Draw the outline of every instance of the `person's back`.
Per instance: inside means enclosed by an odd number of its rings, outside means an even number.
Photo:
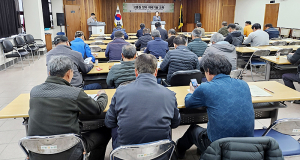
[[[206,29],[202,28],[202,24],[203,23],[199,22],[196,24],[196,28],[200,29],[201,31],[201,36],[204,37],[205,35],[205,30]]]
[[[143,29],[145,28],[145,24],[141,23],[140,25],[140,29],[138,30],[136,35],[138,39],[143,36]]]
[[[148,42],[152,40],[152,38],[150,34],[150,29],[146,28],[144,28],[143,33],[143,34],[138,40],[137,42],[136,40],[135,46],[140,49],[146,48],[148,43]]]
[[[88,44],[84,43],[83,38],[84,40],[84,35],[81,33],[75,33],[75,39],[69,43],[71,43],[71,46],[70,46],[72,50],[79,52],[82,54],[83,59],[85,59],[89,57],[92,58],[92,62],[94,63],[95,62],[95,58],[92,54],[90,48]]]
[[[170,38],[166,39],[166,42],[168,42],[168,47],[174,47],[173,41],[176,36],[176,31],[174,29],[170,29],[168,32],[168,37]]]
[[[250,43],[252,48],[253,47],[264,45],[269,45],[269,34],[266,32],[261,30],[261,28],[260,24],[257,23],[253,25],[252,28],[254,32],[250,33],[248,37],[244,42],[244,44],[248,44]]]
[[[160,32],[158,30],[154,30],[153,32],[152,30],[152,36],[154,40],[150,41],[147,43],[147,47],[144,51],[144,53],[149,53],[153,55],[157,58],[161,57],[164,58],[166,54],[169,50],[168,44],[165,40],[164,42],[160,37]]]
[[[279,38],[279,36],[280,34],[278,29],[274,28],[272,24],[266,24],[265,26],[266,28],[265,33],[266,31],[269,35],[269,39],[275,38]]]
[[[245,24],[244,30],[244,34],[246,37],[250,36],[248,35],[253,32],[252,25],[251,26],[251,21],[246,21]]]
[[[207,43],[202,41],[201,37],[202,33],[200,29],[198,28],[199,29],[194,29],[192,33],[192,40],[187,46],[190,51],[194,53],[199,57],[201,57],[205,51],[207,47]]]
[[[223,22],[222,23],[222,28],[219,29],[218,33],[222,34],[225,38],[228,34],[229,32],[227,29],[227,22],[225,21]]]
[[[236,30],[236,25],[234,24],[229,24],[228,27],[228,31],[230,32],[224,40],[225,41],[226,41],[235,46],[237,46],[242,45],[244,41],[244,36],[241,34],[242,33]]]
[[[169,51],[166,55],[163,61],[160,66],[160,69],[163,71],[168,71],[167,80],[167,82],[169,82],[171,78],[173,73],[177,71],[191,70],[200,69],[199,63],[197,55],[190,51],[185,45],[185,40],[183,37],[177,36],[174,40],[175,48],[177,49]]]
[[[110,37],[111,37],[112,41],[115,37],[115,33],[118,31],[121,31],[124,35],[124,39],[128,39],[128,36],[125,30],[118,26],[112,33]]]
[[[156,31],[157,29],[160,33],[161,37],[161,39],[165,41],[167,38],[168,40],[168,32],[164,29],[161,28],[161,24],[162,23],[158,22],[156,24],[155,22]]]
[[[119,31],[116,31],[118,32],[115,32],[115,37],[113,41],[107,44],[107,49],[106,47],[105,56],[111,60],[121,60],[122,56],[121,57],[122,49],[122,48],[124,45],[131,44],[129,43],[124,40],[124,36],[123,32]]]
[[[144,143],[167,139],[171,139],[171,128],[176,128],[180,122],[180,116],[174,92],[158,84],[155,76],[157,75],[157,59],[152,55],[143,54],[138,57],[136,61],[136,72],[138,75],[135,81],[126,85],[118,87],[112,99],[110,108],[106,114],[105,121],[105,125],[110,128],[116,128],[112,130],[113,144],[113,148],[123,145]]]

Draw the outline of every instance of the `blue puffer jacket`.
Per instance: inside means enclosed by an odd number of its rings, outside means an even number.
[[[163,41],[160,37],[155,37],[155,39],[151,41],[148,42],[146,50],[145,49],[144,53],[149,53],[153,55],[157,58],[159,58],[160,55],[163,59],[168,51],[169,51],[168,42]]]
[[[93,58],[92,59],[93,64],[95,61],[95,57],[92,55],[89,45],[84,43],[84,41],[80,38],[75,38],[75,40],[71,41],[71,46],[70,46],[72,49],[73,50],[81,53],[83,58],[84,59],[89,57]]]
[[[131,44],[127,42],[122,38],[115,38],[112,42],[108,43],[105,53],[105,56],[109,58],[109,60],[121,60],[122,56],[121,57],[122,49],[122,48],[124,45]]]

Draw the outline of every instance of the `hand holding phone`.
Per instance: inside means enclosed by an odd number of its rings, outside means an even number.
[[[196,79],[191,79],[192,86],[193,86],[195,90],[198,86],[198,83]]]

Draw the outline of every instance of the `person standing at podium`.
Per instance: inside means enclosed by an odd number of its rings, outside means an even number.
[[[157,11],[154,13],[157,15],[153,16],[153,21],[161,21],[161,17],[159,16],[159,12]]]
[[[87,19],[87,24],[90,25],[90,23],[98,22],[97,21],[97,20],[94,13],[91,13],[91,17]],[[89,31],[89,39],[91,37],[92,33],[92,26],[90,26],[88,27]]]

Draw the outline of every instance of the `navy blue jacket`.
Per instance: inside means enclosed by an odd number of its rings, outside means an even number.
[[[273,28],[266,29],[265,32],[267,32],[269,35],[269,39],[274,38],[278,38],[279,36],[279,31],[275,28],[271,27]]]
[[[153,55],[157,58],[159,58],[160,55],[163,59],[168,51],[169,51],[168,42],[164,41],[159,37],[155,37],[155,39],[151,41],[148,42],[146,50],[144,50],[144,53],[149,53]]]
[[[127,42],[122,38],[117,38],[115,39],[111,42],[107,44],[107,47],[105,52],[105,56],[109,58],[109,60],[121,60],[122,56],[121,57],[122,49],[122,48],[124,45],[131,44]]]
[[[157,27],[156,30],[158,30],[160,33],[162,41],[163,40],[169,39],[168,38],[168,34],[166,30],[161,28],[162,27]]]
[[[109,128],[114,128],[118,127],[117,131],[118,135],[115,141],[116,147],[122,145],[137,144],[151,142],[166,139],[170,139],[171,128],[176,128],[180,123],[180,116],[175,95],[175,93],[161,85],[157,84],[157,80],[154,75],[147,73],[143,73],[138,76],[135,81],[126,85],[118,87],[111,101],[110,108],[107,112],[105,118],[105,125]]]
[[[213,142],[219,139],[229,137],[254,137],[254,112],[250,90],[248,84],[244,81],[237,79],[230,78],[230,75],[219,74],[214,77],[212,81],[203,83],[195,90],[193,94],[189,93],[185,98],[185,108],[193,108],[206,107],[207,112],[209,121],[207,125],[207,132],[209,140]]]
[[[137,31],[136,37],[137,36],[139,38],[143,36],[143,30],[145,27],[142,28]]]
[[[110,37],[111,37],[112,41],[114,39],[114,35],[116,31],[122,31],[124,35],[124,38],[127,39],[128,39],[128,36],[126,32],[124,32],[126,31],[121,29],[117,29],[113,31]]]
[[[152,40],[152,36],[150,34],[146,34],[144,35],[138,39],[138,40],[135,44],[136,47],[141,49],[147,47],[148,42]]]

